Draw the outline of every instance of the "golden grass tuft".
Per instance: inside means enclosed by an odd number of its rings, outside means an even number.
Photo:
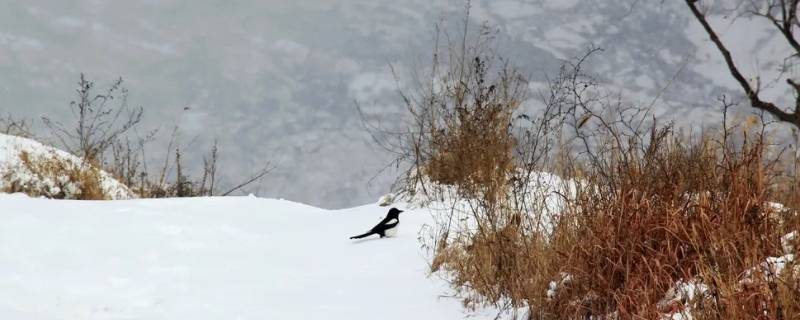
[[[22,151],[19,155],[23,168],[31,173],[32,177],[26,178],[15,176],[14,172],[8,172],[4,178],[7,182],[4,192],[12,193],[19,192],[35,197],[42,196],[55,199],[106,200],[112,198],[102,189],[102,178],[99,169],[89,164],[78,164],[53,154],[39,155],[33,155],[26,151]]]

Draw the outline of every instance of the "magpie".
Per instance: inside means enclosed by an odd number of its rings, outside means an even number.
[[[399,222],[399,213],[404,211],[395,208],[391,208],[385,218],[375,226],[367,232],[363,234],[351,237],[349,239],[360,239],[374,234],[378,234],[382,238],[387,236],[392,237],[397,233]]]

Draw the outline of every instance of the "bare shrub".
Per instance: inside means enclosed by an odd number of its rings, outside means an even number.
[[[418,119],[429,122],[425,126],[430,127],[430,154],[418,153],[417,157],[427,157],[423,171],[433,182],[457,187],[467,197],[480,199],[488,204],[494,204],[507,194],[507,182],[514,168],[513,153],[516,141],[509,131],[513,113],[519,105],[520,101],[513,86],[523,86],[524,82],[519,81],[516,74],[509,70],[493,83],[486,79],[487,67],[486,62],[479,57],[472,59],[471,73],[456,76],[447,82],[447,97],[443,97],[442,101],[454,101],[453,106],[438,105],[439,119]]]
[[[103,94],[94,94],[94,82],[87,80],[82,72],[77,87],[78,100],[70,102],[70,111],[77,117],[75,125],[66,125],[43,116],[42,120],[52,133],[61,143],[66,150],[92,163],[98,164],[103,163],[103,158],[111,146],[118,142],[119,138],[141,121],[143,113],[143,107],[130,108],[128,104],[128,90],[122,86],[123,82],[122,78],[118,78]]]
[[[138,127],[143,117],[144,111],[142,107],[130,107],[128,103],[128,91],[123,85],[123,80],[119,77],[103,94],[95,94],[95,84],[81,73],[77,91],[78,99],[70,103],[70,109],[75,119],[74,124],[65,124],[43,116],[42,120],[66,150],[82,159],[95,167],[104,169],[140,196],[146,198],[210,196],[215,195],[229,195],[261,179],[271,171],[269,163],[229,189],[219,191],[217,162],[219,158],[217,141],[210,148],[208,155],[203,157],[203,166],[198,174],[192,175],[185,167],[177,140],[178,126],[173,127],[168,145],[163,154],[163,163],[158,166],[148,166],[148,146],[157,139],[158,129],[140,135]],[[24,122],[9,122],[9,128],[28,128]]]
[[[472,309],[488,305],[504,309],[522,306],[539,291],[541,297],[555,268],[547,262],[546,253],[547,242],[540,216],[527,214],[528,209],[545,207],[545,199],[529,196],[543,183],[536,175],[552,153],[551,145],[528,143],[552,139],[560,131],[553,123],[563,118],[555,116],[556,103],[545,106],[544,115],[529,116],[519,113],[528,93],[528,81],[508,62],[492,52],[494,33],[484,25],[472,35],[467,17],[458,40],[439,46],[439,35],[447,34],[438,30],[430,68],[423,78],[415,79],[419,86],[413,90],[400,92],[411,120],[409,129],[399,134],[373,127],[373,135],[384,147],[398,155],[397,161],[408,164],[399,193],[410,199],[432,205],[440,202],[443,207],[434,211],[435,224],[422,235],[425,247],[431,250],[431,271],[444,274],[461,296],[466,307]]]
[[[227,196],[263,178],[270,173],[273,167],[268,163],[256,170],[249,176],[232,186],[220,191],[218,182],[218,172],[219,146],[216,140],[207,154],[203,156],[203,165],[199,173],[192,175],[185,167],[181,148],[177,146],[178,128],[174,127],[165,154],[162,165],[158,166],[155,173],[150,173],[144,155],[144,144],[140,145],[139,150],[141,162],[135,162],[136,166],[128,171],[131,177],[138,176],[138,181],[133,183],[134,190],[143,197],[148,198],[181,197],[216,196]],[[126,148],[121,150],[128,152]]]
[[[31,128],[31,121],[23,119],[24,120],[14,119],[11,115],[7,115],[6,118],[0,118],[0,133],[8,135],[18,136],[28,138],[32,137]]]

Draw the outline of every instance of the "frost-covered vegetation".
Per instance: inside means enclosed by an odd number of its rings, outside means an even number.
[[[134,193],[107,173],[97,168],[77,157],[66,152],[49,147],[30,139],[0,134],[0,190],[9,193],[23,193],[33,196],[60,199],[79,199],[83,200],[126,199],[135,197]]]

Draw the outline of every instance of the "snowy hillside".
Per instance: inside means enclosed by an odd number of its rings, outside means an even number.
[[[408,210],[401,214],[400,230],[396,238],[353,240],[347,238],[374,226],[388,208],[370,205],[345,210],[329,211],[287,201],[245,197],[113,201],[59,201],[0,194],[0,319],[387,319],[460,319],[466,316],[458,300],[440,297],[449,293],[446,284],[435,277],[428,278],[426,260],[417,240],[418,231],[431,217],[423,211]],[[478,314],[475,319],[490,318],[489,314]]]
[[[130,104],[146,107],[142,131],[180,124],[184,145],[196,137],[200,140],[185,150],[187,166],[202,167],[202,153],[218,138],[225,169],[222,183],[237,183],[268,159],[277,168],[261,186],[250,191],[266,196],[281,197],[328,208],[343,208],[370,201],[387,189],[396,175],[392,171],[375,177],[392,159],[373,143],[352,101],[358,101],[374,121],[388,126],[404,116],[389,62],[402,74],[420,62],[428,61],[435,24],[445,17],[452,33],[463,18],[464,0],[239,1],[231,3],[208,0],[184,1],[40,1],[1,1],[0,20],[0,97],[4,103],[0,109],[20,118],[38,119],[42,114],[62,122],[71,119],[67,104],[74,99],[74,84],[83,71],[103,90],[115,77],[123,76],[130,91]],[[656,104],[656,114],[702,121],[707,110],[693,106],[712,104],[721,93],[732,97],[740,93],[719,56],[682,1],[472,0],[473,28],[485,21],[498,29],[498,50],[540,83],[557,74],[562,59],[580,54],[591,44],[607,49],[586,65],[614,85],[639,93],[647,105],[659,94],[666,105]],[[779,35],[741,20],[730,29],[725,21],[719,21],[724,39],[737,42],[730,47],[750,76],[752,64],[771,62],[774,52],[770,37]],[[166,147],[170,136],[164,135],[155,151]],[[356,157],[359,166],[340,166]]]
[[[61,150],[47,146],[30,139],[8,135],[0,134],[0,190],[2,190],[10,183],[24,184],[30,188],[42,190],[43,193],[54,194],[61,193],[63,187],[63,193],[72,194],[80,190],[80,185],[74,181],[69,181],[70,177],[60,174],[53,174],[40,172],[36,173],[24,165],[21,156],[24,152],[30,159],[52,159],[76,168],[84,166],[80,158]],[[100,187],[105,195],[112,199],[129,199],[135,196],[127,187],[116,180],[107,173],[102,171],[98,171]]]

